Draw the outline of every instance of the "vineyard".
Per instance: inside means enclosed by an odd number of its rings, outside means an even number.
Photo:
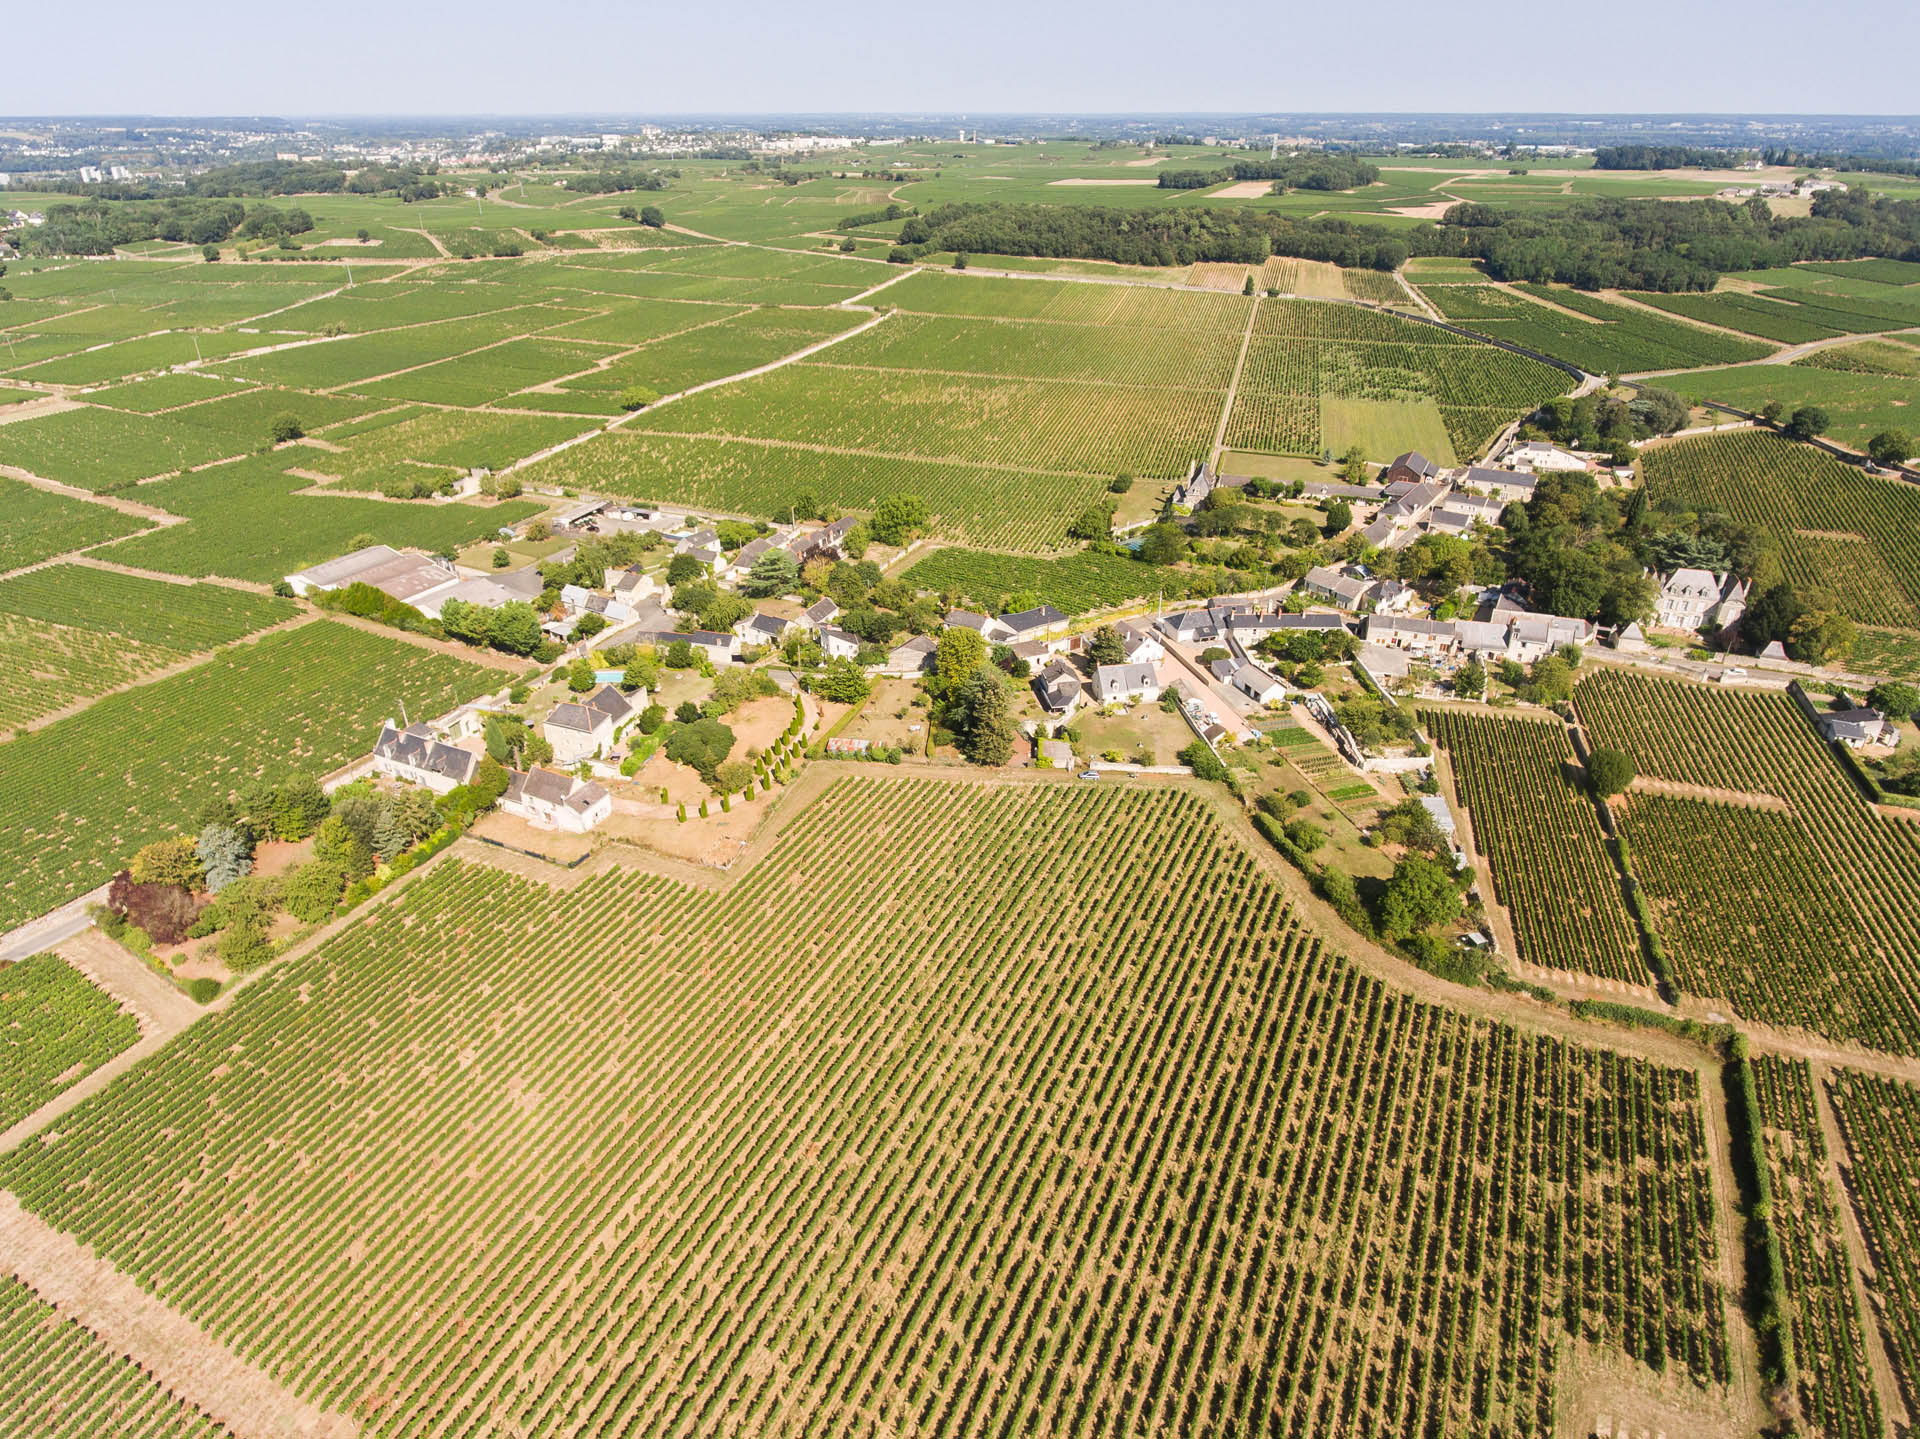
[[[329,772],[368,750],[379,723],[405,703],[410,715],[433,715],[495,686],[499,672],[324,620],[269,636],[155,683],[106,697],[80,713],[0,745],[0,861],[0,928],[9,928],[104,881],[143,843],[193,826],[204,801],[254,776]]]
[[[1828,1089],[1849,1155],[1848,1178],[1863,1235],[1877,1273],[1871,1290],[1895,1369],[1907,1394],[1912,1394],[1920,1368],[1920,1151],[1915,1150],[1914,1135],[1920,1128],[1920,1090],[1898,1080],[1849,1069],[1834,1069]]]
[[[136,1364],[112,1352],[84,1328],[35,1297],[32,1289],[0,1272],[0,1430],[23,1439],[97,1439],[106,1435],[137,1435],[144,1439],[221,1439],[232,1431],[180,1403]]]
[[[99,557],[128,565],[194,577],[213,575],[269,584],[297,570],[345,552],[361,533],[396,547],[409,546],[431,551],[463,545],[538,512],[539,505],[525,500],[494,504],[407,504],[349,496],[295,493],[312,487],[312,481],[286,473],[308,461],[297,451],[238,461],[142,487],[142,499],[191,520],[107,547]]]
[[[43,623],[0,611],[0,662],[9,678],[0,695],[0,736],[78,702],[149,675],[183,659],[183,653],[161,646],[149,645],[100,631]]]
[[[1070,615],[1153,597],[1180,598],[1186,591],[1191,577],[1187,571],[1152,565],[1120,555],[1081,551],[1056,558],[1007,555],[946,546],[919,559],[901,576],[910,586],[974,603],[993,613],[1003,612],[1010,596],[1033,594]]]
[[[1281,891],[1189,790],[841,780],[795,818],[769,853],[727,890],[689,890],[645,872],[610,869],[565,894],[450,857],[307,958],[273,971],[65,1120],[57,1143],[34,1139],[0,1161],[0,1182],[303,1397],[353,1415],[370,1435],[444,1433],[1379,1434],[1550,1432],[1567,1364],[1600,1351],[1724,1393],[1730,1370],[1699,1076],[1477,1020],[1398,995],[1328,953],[1290,917]]]
[[[1662,680],[1611,667],[1597,670],[1577,684],[1573,701],[1594,745],[1627,751],[1641,775],[1729,792],[1725,797],[1693,798],[1641,790],[1629,795],[1620,825],[1681,991],[1726,999],[1747,1017],[1909,1055],[1920,1049],[1920,827],[1883,819],[1862,800],[1791,700],[1782,693],[1731,690]]]
[[[1563,724],[1519,721],[1470,711],[1434,710],[1427,715],[1435,742],[1450,753],[1457,800],[1471,816],[1475,839],[1490,865],[1496,895],[1512,916],[1520,958],[1531,965],[1652,987],[1655,978],[1647,969],[1592,802],[1571,768],[1576,761]]]
[[[1169,390],[1068,380],[988,379],[911,371],[848,369],[804,361],[643,414],[632,429],[714,437],[782,439],[854,452],[1108,476],[1122,470],[1163,479],[1183,475],[1209,448],[1224,396],[1205,390]]]
[[[183,653],[214,648],[294,617],[299,609],[292,601],[211,584],[181,585],[68,563],[49,567],[0,581],[0,613],[19,615],[59,625],[120,635],[142,644],[161,645]]]
[[[725,440],[620,430],[527,468],[526,477],[533,484],[592,489],[633,498],[782,520],[798,497],[808,492],[830,505],[865,511],[889,493],[921,495],[938,532],[971,544],[1021,550],[1056,549],[1067,543],[1066,528],[1074,516],[1106,492],[1105,477],[1063,475],[914,459],[849,454],[766,441]]]
[[[1714,332],[1628,306],[1611,303],[1572,290],[1522,284],[1509,288],[1483,284],[1423,284],[1420,292],[1449,320],[1486,335],[1563,359],[1592,374],[1612,374],[1736,363],[1765,356],[1771,346]]]
[[[1227,442],[1231,447],[1270,452],[1317,455],[1331,440],[1322,432],[1322,398],[1436,403],[1457,456],[1477,455],[1500,428],[1568,388],[1568,378],[1558,370],[1435,327],[1353,306],[1262,300],[1227,430]]]
[[[1771,1197],[1770,1220],[1780,1239],[1800,1411],[1813,1433],[1829,1439],[1877,1439],[1885,1430],[1852,1284],[1852,1262],[1843,1237],[1811,1075],[1806,1062],[1761,1056],[1751,1061]]]
[[[0,965],[0,1131],[5,1129],[138,1039],[138,1023],[79,973],[54,954],[40,954],[17,963]]]
[[[0,526],[0,574],[44,560],[52,556],[135,533],[149,526],[146,520],[66,495],[51,493],[6,476],[0,476],[0,513],[5,513],[6,523]]]
[[[1736,431],[1721,435],[1701,436],[1648,448],[1641,464],[1649,496],[1658,504],[1719,510],[1741,523],[1770,531],[1779,539],[1786,577],[1797,590],[1831,593],[1840,609],[1858,623],[1920,629],[1920,489],[1895,481],[1876,478],[1813,449],[1763,431]]]

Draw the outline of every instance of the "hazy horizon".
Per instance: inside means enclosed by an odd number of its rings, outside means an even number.
[[[1699,0],[1657,5],[1631,0],[1598,23],[1590,12],[1549,12],[1503,0],[1466,15],[1394,0],[1364,12],[1228,0],[1177,17],[1192,58],[1184,67],[1168,65],[1165,9],[1128,0],[1035,7],[992,0],[963,14],[905,13],[865,0],[821,12],[752,0],[725,11],[608,11],[573,0],[541,7],[537,33],[524,11],[493,3],[470,6],[455,17],[348,0],[324,14],[280,15],[217,0],[191,16],[106,0],[88,11],[85,64],[12,65],[4,108],[14,117],[405,117],[577,115],[922,114],[1240,115],[1255,114],[1691,114],[1896,116],[1914,110],[1910,60],[1920,49],[1920,7],[1883,0],[1851,0],[1818,17],[1826,25],[1874,43],[1849,47],[1846,66],[1815,64],[1791,37],[1808,13],[1781,0],[1761,0],[1727,25],[1725,7]],[[27,9],[8,17],[12,54],[68,56],[78,37],[68,13]],[[1487,103],[1459,105],[1463,88]]]

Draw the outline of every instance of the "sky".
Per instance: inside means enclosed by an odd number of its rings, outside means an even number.
[[[1894,113],[1920,112],[1920,5],[1911,0],[1618,0],[1605,7],[1494,0],[1467,7],[1424,0],[1218,0],[1184,5],[1123,0],[974,0],[961,4],[876,4],[876,0],[584,3],[580,0],[467,0],[456,6],[344,0],[318,6],[95,0],[87,6],[14,6],[1,28],[0,113],[200,115],[929,112],[1231,113],[1248,111]],[[1833,49],[1808,45],[1823,31],[1837,37]]]

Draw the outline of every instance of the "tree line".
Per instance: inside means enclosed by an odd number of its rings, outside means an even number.
[[[1377,167],[1361,159],[1341,154],[1308,154],[1265,160],[1240,161],[1227,168],[1213,171],[1191,170],[1163,171],[1157,176],[1160,189],[1200,189],[1223,183],[1268,180],[1274,181],[1273,193],[1279,194],[1291,189],[1319,191],[1345,191],[1373,183],[1380,177]]]

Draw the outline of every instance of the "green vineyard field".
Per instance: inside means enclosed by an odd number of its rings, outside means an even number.
[[[5,1129],[101,1064],[132,1045],[139,1037],[137,1022],[70,965],[53,954],[40,954],[13,964],[0,965],[0,1131]]]
[[[0,829],[0,928],[9,928],[102,882],[142,844],[190,826],[204,801],[254,776],[329,772],[369,749],[380,722],[406,704],[409,714],[431,715],[497,686],[501,672],[322,620],[229,650],[183,673],[102,699],[80,713],[0,745],[0,808],[9,818]]]
[[[64,1121],[58,1144],[37,1138],[0,1160],[0,1182],[240,1353],[373,1432],[1053,1434],[1547,1433],[1575,1344],[1727,1392],[1729,1343],[1699,1076],[1462,1016],[1391,991],[1325,950],[1291,918],[1282,891],[1194,792],[1172,788],[998,786],[845,778],[796,816],[756,866],[719,891],[616,868],[562,893],[450,856],[307,958],[273,971]]]

